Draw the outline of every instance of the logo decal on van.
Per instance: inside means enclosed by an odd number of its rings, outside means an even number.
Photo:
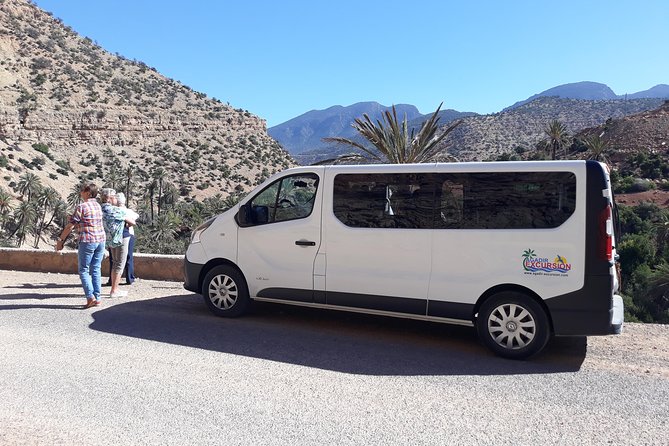
[[[538,257],[533,249],[527,249],[523,254],[523,267],[526,274],[545,275],[565,275],[570,271],[572,266],[565,257],[558,254],[552,261],[547,258]]]

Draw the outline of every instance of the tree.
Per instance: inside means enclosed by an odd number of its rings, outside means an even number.
[[[352,160],[360,159],[372,162],[383,162],[400,164],[405,163],[419,163],[431,161],[439,154],[439,143],[459,125],[462,121],[457,121],[446,128],[441,134],[437,135],[439,128],[439,112],[443,102],[428,120],[423,123],[419,131],[415,133],[413,128],[409,132],[407,116],[400,124],[394,104],[391,111],[384,111],[382,121],[377,120],[375,124],[367,114],[363,114],[363,119],[356,118],[353,126],[358,133],[373,146],[368,147],[356,141],[340,137],[324,138],[323,141],[351,146],[362,152],[361,154],[347,155],[338,159],[339,161],[343,158]],[[331,159],[320,163],[332,162]]]
[[[176,214],[170,211],[167,211],[160,215],[157,215],[155,221],[148,228],[148,238],[151,244],[151,250],[157,252],[171,254],[182,253],[184,249],[182,243],[175,247],[181,224],[181,218]]]
[[[651,273],[648,285],[648,297],[652,303],[651,311],[653,311],[654,320],[660,323],[669,323],[669,264],[661,264],[661,265]]]
[[[15,234],[18,237],[17,246],[21,246],[25,239],[26,234],[32,229],[35,223],[37,213],[33,204],[27,201],[22,201],[18,207],[14,211],[14,222],[16,226],[8,238],[12,238]]]
[[[556,160],[558,151],[564,147],[567,147],[569,143],[569,135],[565,124],[557,120],[552,120],[544,131],[548,137],[546,141],[551,151],[551,159]]]
[[[583,142],[584,146],[589,150],[589,159],[595,160],[597,161],[608,162],[609,160],[606,152],[608,148],[608,142],[604,141],[600,135],[594,135],[584,139]]]
[[[166,171],[161,167],[157,167],[152,173],[152,176],[157,183],[158,190],[157,211],[158,215],[162,214],[161,213],[162,198],[163,190],[163,184],[165,179],[167,175]]]
[[[48,212],[53,210],[58,202],[61,201],[61,197],[55,189],[51,187],[47,187],[42,189],[37,196],[35,204],[36,214],[36,222],[34,230],[35,240],[34,248],[38,248],[44,229],[50,224],[53,219],[53,214],[48,224],[46,222]]]
[[[27,195],[27,201],[30,202],[32,197],[41,189],[42,185],[40,180],[38,176],[31,172],[27,172],[19,177],[19,180],[17,186],[22,199]]]
[[[128,206],[130,206],[130,202],[135,185],[134,176],[135,178],[135,169],[130,165],[123,171],[123,180],[125,183],[125,188],[126,202]]]
[[[82,182],[73,186],[70,192],[67,197],[67,203],[70,208],[76,208],[81,202],[81,191],[85,183]]]
[[[9,213],[12,208],[11,201],[12,203],[13,197],[8,192],[3,189],[0,189],[0,230],[4,228],[5,223],[9,217]]]

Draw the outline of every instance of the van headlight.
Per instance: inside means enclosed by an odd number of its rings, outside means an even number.
[[[200,243],[200,238],[202,234],[206,229],[210,227],[213,222],[215,221],[216,217],[211,218],[200,225],[193,231],[191,238],[191,243]]]

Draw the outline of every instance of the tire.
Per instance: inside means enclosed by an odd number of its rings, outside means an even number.
[[[247,311],[250,304],[250,300],[247,286],[243,276],[236,268],[226,265],[222,265],[215,267],[209,271],[204,280],[202,286],[202,296],[209,309],[216,315],[222,317],[236,317],[241,315]]]
[[[548,317],[540,304],[528,296],[517,292],[502,292],[492,296],[484,302],[480,308],[476,322],[478,336],[486,346],[499,356],[512,359],[522,359],[527,358],[538,353],[544,348],[550,337],[550,325]]]

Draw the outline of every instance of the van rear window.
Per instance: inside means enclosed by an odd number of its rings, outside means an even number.
[[[439,229],[508,229],[553,228],[561,225],[574,213],[576,202],[576,176],[569,172],[496,172],[492,173],[405,174],[340,174],[335,177],[333,207],[335,216],[343,223],[351,227],[372,228]]]

